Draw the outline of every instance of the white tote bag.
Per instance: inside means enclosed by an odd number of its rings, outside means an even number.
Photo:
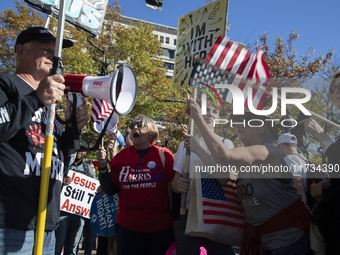
[[[205,237],[217,242],[235,246],[241,246],[245,225],[244,212],[241,201],[238,197],[236,186],[235,179],[229,179],[226,185],[222,186],[216,179],[210,178],[203,178],[204,174],[196,172],[192,182],[189,207],[188,216],[185,234],[194,236]]]

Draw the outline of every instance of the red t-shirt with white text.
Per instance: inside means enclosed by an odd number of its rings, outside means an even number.
[[[174,157],[169,149],[164,148],[165,160],[165,170],[160,157],[160,151],[161,147],[151,145],[149,152],[143,156],[144,161],[143,163],[134,146],[127,147],[121,151],[112,159],[110,165],[111,169],[112,181],[120,185],[119,202],[118,201],[119,208],[117,214],[116,222],[125,227],[132,230],[142,232],[152,232],[161,230],[169,227],[173,225],[173,220],[170,207],[168,188],[168,183],[173,179],[175,171],[173,169]]]

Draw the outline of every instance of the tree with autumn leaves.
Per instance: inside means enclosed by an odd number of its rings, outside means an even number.
[[[335,123],[338,123],[339,117],[339,111],[332,105],[328,99],[328,89],[330,78],[339,67],[332,60],[334,50],[332,49],[324,55],[320,55],[313,57],[314,50],[311,48],[307,49],[306,55],[302,56],[298,55],[293,45],[299,36],[298,32],[292,30],[286,42],[284,42],[281,35],[278,35],[273,45],[268,45],[268,34],[263,34],[259,36],[259,40],[252,45],[247,45],[250,51],[254,52],[260,50],[264,51],[264,58],[269,70],[271,80],[269,84],[269,89],[276,87],[280,93],[282,87],[304,87],[311,91],[311,100],[304,105],[307,109]],[[319,146],[318,142],[311,137],[303,133],[303,127],[295,128],[300,136],[304,138],[305,144],[310,144],[308,150],[310,153],[310,159],[314,162],[319,164],[322,163],[321,155],[317,150]],[[300,113],[299,109],[295,107],[288,107],[289,116],[281,116],[281,100],[278,100],[276,111],[272,115],[272,117],[281,121],[286,117],[291,119],[298,120]],[[222,136],[230,139],[234,142],[236,146],[241,146],[240,142],[236,138],[235,132],[232,128],[227,129],[221,125],[217,125],[215,131]],[[334,139],[339,133],[338,129],[324,122],[318,120],[326,131]],[[229,115],[232,111],[232,104],[224,104],[222,119],[228,119]],[[287,98],[303,98],[305,95],[294,93],[289,93]],[[270,95],[263,109],[269,109],[272,105],[272,98]],[[280,134],[288,131],[280,127]]]
[[[256,50],[263,50],[265,53],[265,60],[270,72],[273,85],[279,89],[283,87],[303,87],[308,89],[311,93],[311,100],[304,105],[307,109],[337,124],[339,123],[339,112],[328,99],[328,89],[331,77],[339,67],[332,60],[334,49],[330,49],[325,55],[321,54],[314,58],[312,56],[314,52],[313,48],[307,49],[306,55],[298,57],[296,51],[293,46],[294,41],[298,40],[299,33],[293,30],[289,36],[286,44],[279,34],[272,49],[267,43],[267,34],[261,35],[259,40],[255,46]],[[306,136],[307,140],[306,144],[310,143],[309,150],[311,153],[311,161],[320,164],[325,161],[325,158],[321,159],[321,154],[316,150],[320,146],[314,138]],[[339,130],[333,126],[317,119],[329,135],[334,138],[338,135]],[[292,119],[298,120],[300,112],[296,107],[289,107]],[[278,108],[274,116],[279,119],[283,117],[279,115],[281,108],[278,103]],[[304,97],[304,95],[295,94],[291,94],[289,98],[297,98]],[[298,135],[303,133],[302,127],[299,127]]]
[[[93,39],[84,31],[65,25],[65,37],[74,41],[74,46],[63,50],[62,55],[62,60],[64,67],[64,73],[70,73],[97,76],[103,64],[107,65],[106,74],[110,74],[116,71],[117,66],[122,62],[131,65],[136,75],[138,85],[136,102],[132,111],[127,116],[119,116],[118,128],[122,131],[138,114],[144,114],[155,119],[166,120],[164,126],[169,130],[175,129],[179,124],[187,122],[188,117],[184,113],[183,108],[185,101],[185,94],[186,90],[172,91],[171,80],[166,78],[166,70],[161,59],[162,51],[160,41],[152,34],[154,27],[142,22],[132,26],[125,26],[118,22],[122,11],[117,2],[108,5],[102,30],[98,40]],[[47,16],[17,1],[15,10],[7,9],[0,12],[0,71],[9,73],[13,73],[15,69],[14,52],[14,43],[19,32],[30,26],[45,26]],[[168,140],[167,145],[175,151],[181,137],[174,133],[163,130],[161,139]],[[93,130],[93,122],[89,122],[82,132],[82,137],[92,145],[99,135]],[[48,28],[56,34],[57,20],[52,17]],[[93,98],[86,98],[90,115]],[[63,118],[63,111],[61,107],[58,112]]]
[[[140,113],[162,121],[166,129],[161,131],[161,144],[166,144],[175,153],[181,140],[180,125],[188,124],[188,117],[184,114],[185,102],[185,94],[190,93],[188,89],[172,90],[171,85],[171,78],[167,80],[161,59],[162,51],[160,43],[152,33],[154,28],[146,23],[140,22],[133,26],[126,26],[114,21],[120,19],[121,9],[117,2],[108,5],[101,34],[98,40],[89,37],[88,33],[66,25],[65,28],[67,37],[75,41],[74,47],[63,50],[62,57],[65,73],[83,74],[97,76],[103,64],[107,65],[106,74],[112,73],[122,61],[133,66],[138,82],[137,100],[133,109],[127,116],[119,116],[118,126],[121,131]],[[262,49],[265,53],[264,56],[272,78],[285,78],[285,83],[275,84],[275,86],[302,86],[310,79],[317,76],[330,77],[337,67],[331,60],[333,53],[331,49],[327,54],[314,57],[312,48],[307,49],[307,55],[299,57],[293,47],[294,41],[298,40],[298,33],[293,31],[285,43],[279,34],[273,45],[268,45],[266,34],[260,35],[259,40],[252,45],[248,45],[251,51]],[[27,7],[20,2],[16,2],[16,11],[9,9],[0,12],[0,71],[4,72],[13,73],[15,65],[14,60],[14,45],[17,34],[29,26],[44,26],[47,19],[46,15]],[[335,122],[339,119],[338,111],[327,101],[326,92],[328,83],[312,88],[312,98],[305,107]],[[93,131],[93,125],[90,121],[83,131],[82,135],[87,142],[93,143],[100,134]],[[220,126],[216,128],[218,134],[228,138],[234,137],[235,130]],[[335,136],[338,130],[323,123],[325,129]],[[57,20],[52,18],[48,28],[53,31],[57,26]],[[224,104],[223,113],[231,113],[231,104]],[[292,117],[296,119],[299,112],[291,108]],[[90,111],[93,98],[86,98]],[[62,108],[58,112],[62,116]],[[221,116],[221,118],[228,118],[228,116]],[[300,95],[291,95],[295,98]],[[278,117],[276,112],[273,116]]]

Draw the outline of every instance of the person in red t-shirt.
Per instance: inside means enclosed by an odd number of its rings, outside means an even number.
[[[97,152],[97,156],[99,163],[99,177],[101,185],[105,193],[109,195],[113,195],[119,192],[119,208],[117,213],[116,226],[116,236],[118,255],[134,255],[143,254],[154,255],[165,254],[169,247],[175,240],[173,229],[173,218],[171,212],[168,191],[168,183],[173,179],[174,175],[173,165],[174,157],[170,150],[163,148],[165,159],[164,166],[160,155],[162,148],[152,144],[159,138],[158,129],[154,121],[150,118],[144,115],[139,115],[130,126],[131,131],[130,135],[133,145],[121,150],[110,162],[110,172],[108,172],[107,165],[106,152],[103,147]]]

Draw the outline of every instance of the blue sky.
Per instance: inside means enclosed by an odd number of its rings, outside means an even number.
[[[287,0],[283,1],[273,0],[229,0],[229,4],[228,21],[231,25],[230,30],[227,35],[233,40],[247,44],[253,44],[259,37],[259,35],[265,32],[269,34],[269,44],[272,44],[279,34],[281,34],[285,42],[292,28],[301,34],[298,40],[294,43],[298,56],[302,55],[306,55],[308,48],[313,47],[315,50],[314,56],[327,53],[329,49],[334,48],[337,58],[340,58],[340,34],[339,29],[336,29],[336,25],[340,24],[340,0],[334,0],[319,1],[313,0]],[[164,0],[163,9],[161,12],[152,9],[145,6],[145,0],[119,0],[119,4],[125,11],[123,15],[143,20],[170,26],[177,27],[178,22],[178,18],[205,5],[206,0]],[[0,10],[14,6],[14,0],[0,1]],[[111,4],[114,0],[109,0]]]
[[[285,41],[286,41],[292,28],[301,34],[299,38],[294,44],[297,51],[298,55],[306,55],[308,48],[313,47],[315,50],[315,56],[322,53],[326,54],[332,47],[336,49],[336,54],[340,56],[340,31],[334,28],[340,23],[340,0],[334,0],[319,1],[313,0],[287,0],[283,1],[275,0],[229,0],[228,22],[231,24],[230,31],[226,34],[233,40],[247,44],[251,44],[260,37],[258,36],[265,32],[269,34],[269,41],[271,45],[280,33]],[[164,0],[163,9],[161,12],[145,7],[145,0],[119,0],[120,6],[126,11],[123,15],[139,19],[153,22],[175,27],[178,25],[178,18],[205,5],[206,0]]]

